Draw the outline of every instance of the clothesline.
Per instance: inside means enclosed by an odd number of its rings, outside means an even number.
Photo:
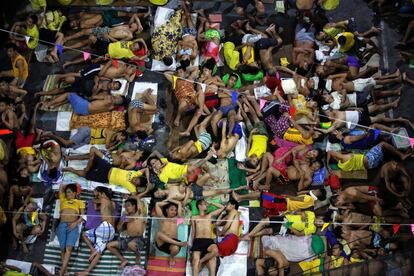
[[[127,215],[105,215],[106,218],[121,218],[132,219],[155,220],[166,220],[177,219],[177,223],[181,224],[185,222],[186,220],[205,221],[218,222],[216,221],[225,222],[233,222],[236,220],[228,220],[209,218],[198,218],[176,217],[172,218],[160,217],[145,216]],[[390,223],[384,223],[380,222],[376,223],[368,222],[369,223],[361,222],[338,222],[332,221],[330,222],[325,222],[323,228],[325,228],[329,225],[345,225],[364,226],[362,225],[370,226],[374,225],[377,226],[379,225],[384,226],[393,226],[397,225],[402,226],[410,226],[414,232],[414,223],[400,223],[396,224]],[[265,223],[272,224],[286,224],[287,221],[268,221]],[[16,211],[3,211],[4,213],[17,214],[23,214],[28,212]],[[85,214],[81,216],[92,217],[102,217],[102,214]],[[54,213],[38,212],[38,214],[42,214],[47,216],[54,217]],[[264,221],[260,220],[249,220],[249,222],[254,223],[260,223]],[[75,214],[65,214],[65,216],[71,216],[78,217],[81,215]],[[305,223],[308,223],[307,220],[301,220]],[[288,215],[294,213],[287,213]],[[282,215],[278,217],[283,217]]]
[[[38,41],[58,48],[59,53],[62,54],[62,50],[66,49],[82,53],[85,61],[92,56],[98,58],[106,58],[111,61],[115,64],[118,64],[118,60],[116,59],[109,58],[84,51],[59,44],[50,42],[48,41],[42,40],[38,37]],[[335,118],[322,114],[318,114],[318,116],[330,119],[332,121],[338,121],[346,124],[350,124],[354,126],[357,126],[364,129],[370,130],[374,130],[374,128],[349,121]],[[411,147],[414,147],[414,138],[382,130],[379,130],[383,133],[409,140]],[[31,38],[34,39],[34,37],[14,32],[4,29],[0,28],[0,30],[7,33],[16,35],[25,38],[26,40]],[[194,84],[205,85],[205,84],[197,81],[177,76],[174,76],[175,78],[183,80],[194,83]],[[147,71],[146,67],[141,67],[133,63],[125,63],[131,66],[142,71]],[[284,106],[290,106],[287,104],[282,103],[276,102],[277,105]],[[226,88],[217,88],[224,91],[231,92],[231,90]],[[158,74],[164,75],[163,72],[147,70]],[[306,111],[304,113],[310,113],[312,112]],[[126,62],[120,61],[124,63]]]

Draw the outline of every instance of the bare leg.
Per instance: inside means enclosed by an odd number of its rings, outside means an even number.
[[[118,249],[119,247],[119,241],[112,241],[107,244],[107,246],[108,250],[118,258],[121,262],[121,263],[118,268],[122,268],[126,266],[128,264],[128,260],[120,253]]]
[[[65,251],[63,255],[62,264],[61,268],[60,275],[64,275],[66,274],[66,270],[71,256],[72,250],[74,248],[70,247],[66,247]]]
[[[390,109],[394,109],[394,108],[398,107],[400,99],[401,98],[399,98],[394,101],[390,103],[379,105],[380,104],[376,104],[368,106],[368,110],[370,114],[377,113],[381,113]]]
[[[254,192],[243,195],[238,195],[234,190],[232,193],[232,197],[237,201],[239,202],[245,200],[256,200],[260,199],[261,192]]]
[[[184,132],[180,132],[179,135],[180,136],[187,137],[191,135],[191,131],[198,122],[199,118],[201,117],[202,113],[200,109],[197,109],[187,128]]]
[[[187,109],[188,106],[186,102],[184,101],[180,101],[179,104],[176,117],[174,121],[174,126],[178,127],[180,124],[182,114],[184,114]]]
[[[219,121],[222,117],[223,115],[221,111],[219,110],[217,110],[213,115],[213,116],[211,120],[211,125],[213,133],[213,134],[216,138],[218,135],[218,127],[217,125]]]

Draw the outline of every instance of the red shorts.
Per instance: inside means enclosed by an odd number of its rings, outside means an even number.
[[[197,181],[198,177],[202,171],[202,169],[198,168],[196,168],[192,174],[188,176],[187,175],[187,179],[188,183],[195,183]]]
[[[25,147],[32,147],[35,139],[36,138],[36,134],[35,133],[31,133],[26,136],[25,137],[19,129],[16,133],[16,139],[15,141],[16,149],[19,149]]]
[[[219,255],[222,257],[229,256],[235,253],[237,249],[239,240],[237,236],[234,234],[229,234],[225,236],[221,242],[217,244],[219,252]]]
[[[266,192],[262,192],[261,195],[261,207],[265,208],[268,214],[272,214],[277,215],[287,210],[287,201],[285,197],[277,195],[272,193]]]

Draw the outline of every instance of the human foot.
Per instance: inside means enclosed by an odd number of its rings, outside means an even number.
[[[190,136],[190,132],[186,131],[182,132],[180,132],[179,135],[181,137],[186,137]]]
[[[240,201],[239,195],[234,191],[232,191],[232,196],[234,200],[239,201]]]
[[[120,265],[117,267],[120,269],[124,268],[128,263],[128,260],[123,260],[125,261],[122,261]]]

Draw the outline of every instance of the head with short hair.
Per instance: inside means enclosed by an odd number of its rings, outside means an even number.
[[[38,20],[38,17],[34,14],[32,14],[28,16],[25,21],[27,27],[31,28],[32,26],[37,24]]]
[[[340,35],[337,40],[337,41],[340,46],[344,46],[346,44],[347,40],[345,36],[344,35]]]
[[[162,60],[165,65],[168,66],[168,67],[172,65],[174,60],[173,59],[171,56],[164,56]]]
[[[13,43],[7,43],[6,45],[7,53],[8,57],[12,59],[13,58],[18,54],[18,47]]]
[[[76,184],[69,184],[67,185],[66,185],[64,190],[65,194],[65,198],[68,199],[74,199],[76,196],[77,192],[77,188]]]
[[[179,66],[176,68],[177,76],[181,78],[185,78],[186,71],[186,67],[180,66]]]
[[[196,205],[197,209],[201,212],[201,211],[205,212],[207,210],[208,204],[204,199],[200,199],[196,201]]]
[[[326,198],[326,190],[324,188],[320,188],[322,189],[312,190],[312,193],[317,197],[319,201],[324,201]]]
[[[316,129],[312,135],[312,139],[314,143],[321,142],[323,142],[325,137],[323,133],[317,130]]]
[[[237,202],[235,199],[231,198],[228,202],[226,206],[226,210],[228,211],[233,210],[238,210],[239,206],[238,200]]]
[[[170,202],[168,204],[163,207],[162,211],[164,216],[168,218],[172,218],[177,217],[178,213],[178,205],[174,203]]]
[[[98,197],[98,198],[104,196],[108,198],[109,199],[113,198],[112,197],[112,190],[108,188],[101,186],[99,186],[95,188],[96,193]]]
[[[313,171],[317,171],[323,167],[323,162],[321,160],[317,159],[313,161],[312,161],[310,165],[310,169]]]
[[[191,60],[190,62],[190,57],[187,55],[185,55],[185,57],[184,55],[180,61],[180,66],[185,67],[183,68],[188,68],[190,66]]]
[[[318,159],[322,159],[324,154],[324,151],[322,149],[316,148],[318,149],[314,149],[310,150],[305,154],[307,158],[311,159],[312,160]]]
[[[127,198],[129,199],[125,200],[124,205],[125,209],[128,214],[133,214],[137,212],[138,208],[138,204],[137,199],[133,198]]]
[[[147,162],[148,166],[149,166],[154,169],[157,170],[159,170],[161,168],[162,164],[161,160],[157,157],[153,156],[154,157],[149,158]]]
[[[111,83],[110,81],[109,88],[111,90],[117,90],[121,89],[122,85],[123,84],[119,81],[112,81]]]

